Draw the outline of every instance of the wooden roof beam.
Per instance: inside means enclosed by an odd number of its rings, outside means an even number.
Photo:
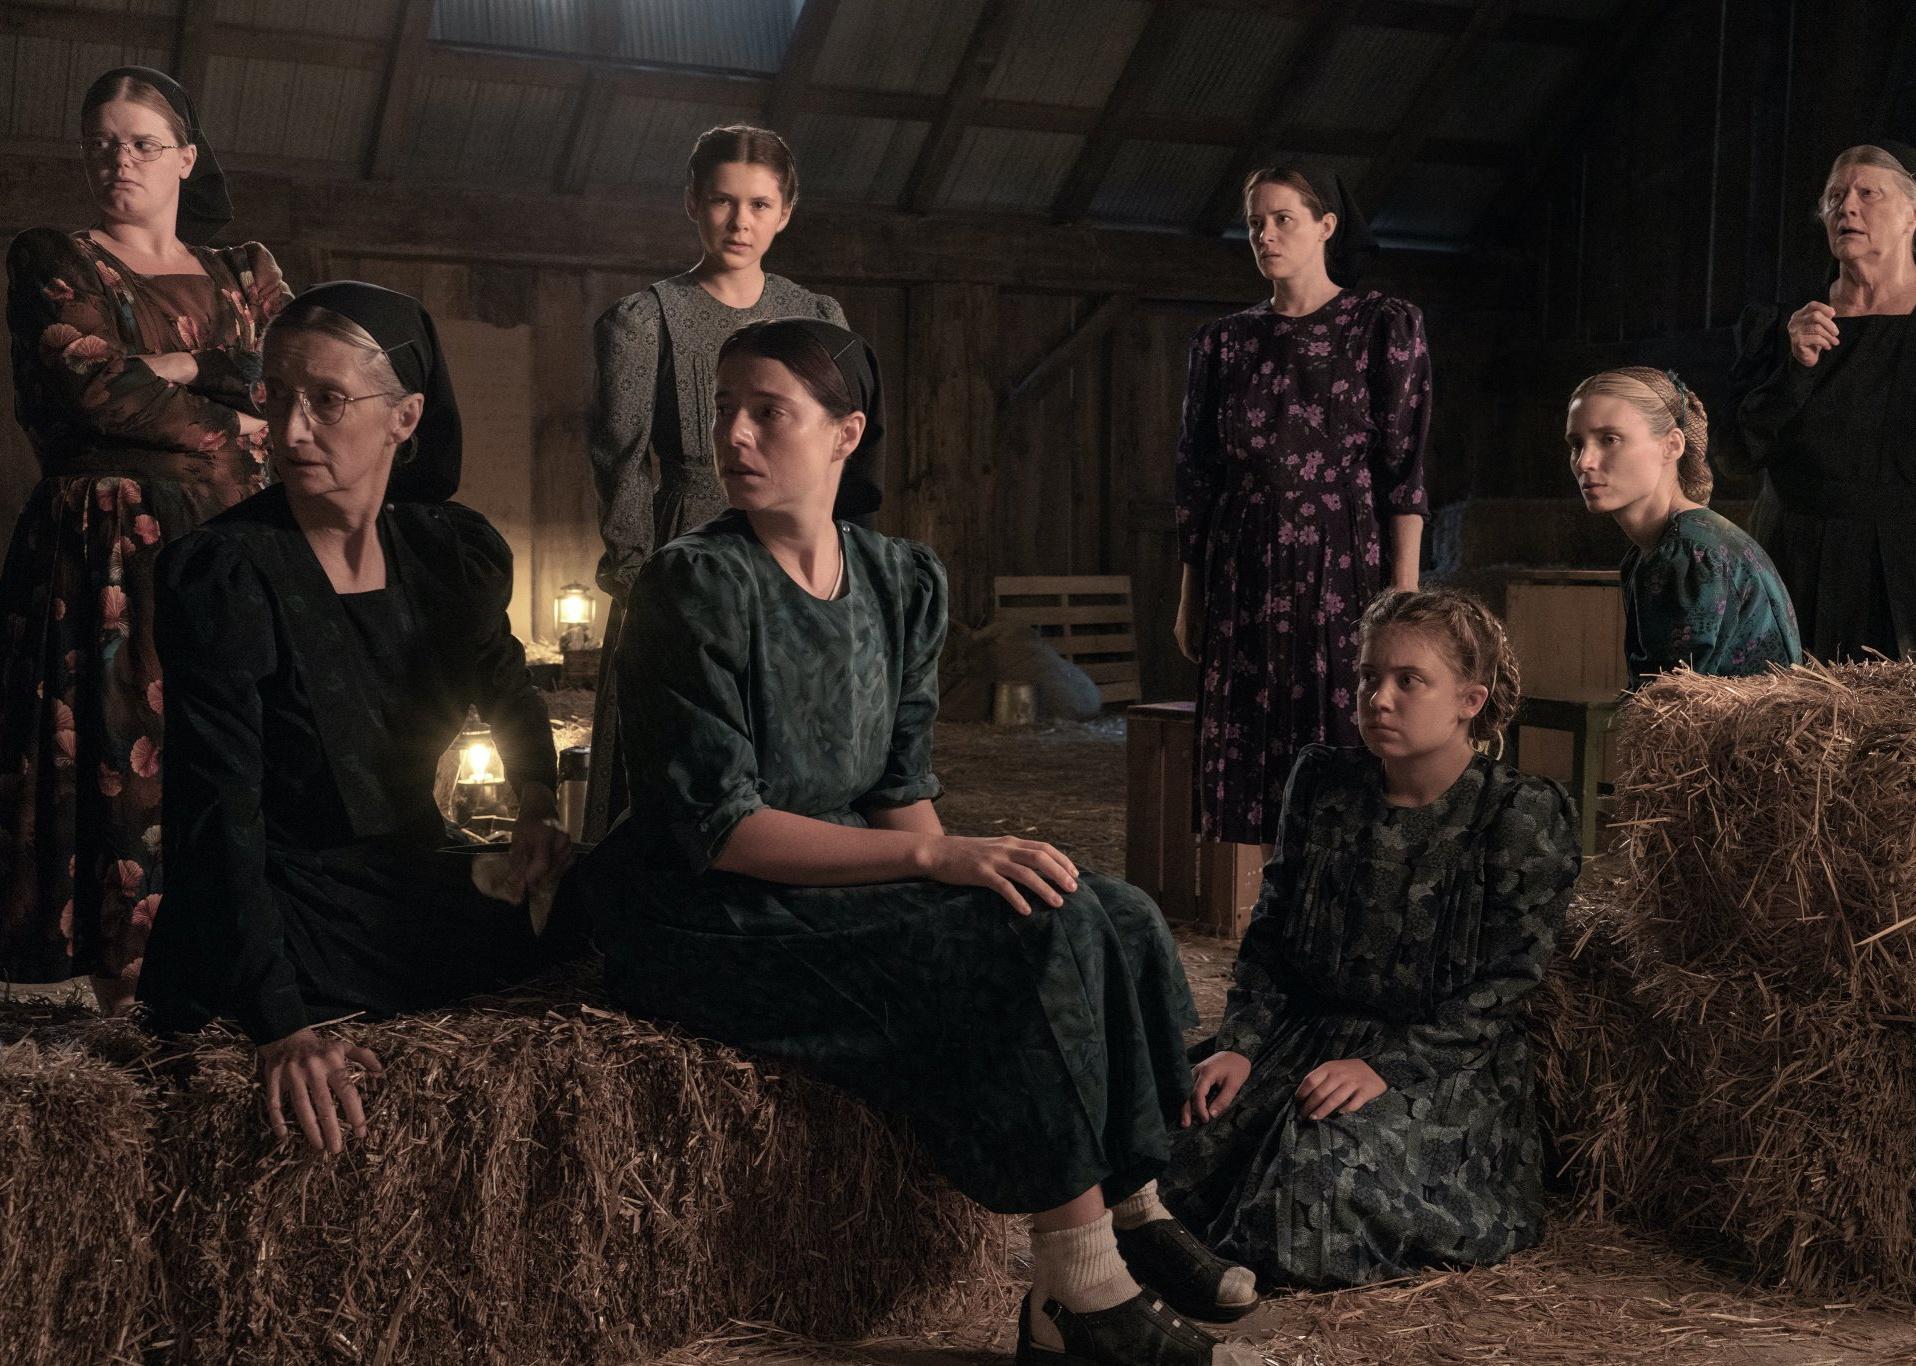
[[[795,21],[781,65],[764,104],[763,117],[765,126],[782,133],[789,130],[801,108],[800,102],[808,89],[840,6],[840,0],[806,0]]]
[[[396,180],[403,153],[403,132],[410,113],[415,88],[422,75],[426,60],[434,0],[403,0],[395,25],[395,32],[378,116],[365,159],[366,177],[377,180]]]
[[[560,193],[576,193],[585,187],[597,133],[612,113],[618,91],[614,74],[601,65],[590,66],[586,81],[580,92],[558,161],[555,189]],[[623,9],[612,0],[588,0],[587,19],[589,44],[594,52],[610,56],[620,53],[624,42]]]
[[[1170,6],[1154,6],[1085,143],[1052,204],[1051,215],[1057,221],[1069,221],[1084,217],[1109,171],[1126,136],[1120,123],[1128,111],[1137,107],[1157,83],[1192,18],[1191,10]]]
[[[1209,195],[1194,227],[1201,232],[1219,232],[1241,214],[1240,185],[1254,165],[1278,150],[1286,149],[1312,73],[1325,63],[1345,29],[1369,10],[1369,0],[1317,0],[1305,27],[1249,125],[1251,131]]]
[[[907,178],[903,198],[905,206],[914,212],[927,213],[936,205],[974,111],[1005,48],[1021,7],[1021,0],[987,0],[977,20],[939,112],[920,149],[919,155]]]
[[[1446,49],[1418,87],[1397,124],[1375,156],[1357,192],[1357,205],[1373,214],[1381,210],[1411,165],[1424,153],[1434,131],[1454,106],[1466,78],[1474,71],[1492,42],[1498,38],[1512,13],[1513,0],[1478,0],[1471,11],[1468,25]]]
[[[217,0],[181,0],[177,36],[173,51],[172,75],[193,99],[202,98],[206,89]]]
[[[1024,376],[1006,387],[1000,399],[1000,413],[1010,409],[1023,400],[1043,390],[1087,353],[1128,314],[1136,301],[1132,295],[1119,293],[1108,296],[1059,343],[1048,351]]]

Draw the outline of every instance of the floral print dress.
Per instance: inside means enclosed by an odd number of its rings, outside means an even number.
[[[1426,514],[1423,461],[1430,414],[1430,360],[1418,308],[1380,293],[1343,291],[1314,313],[1290,318],[1262,304],[1203,327],[1194,338],[1174,476],[1182,560],[1198,576],[1205,616],[1197,720],[1197,825],[1205,837],[1241,843],[1270,843],[1276,836],[1282,787],[1298,750],[1313,742],[1355,744],[1356,622],[1388,579],[1382,529],[1393,516]]]
[[[1633,546],[1624,559],[1621,572],[1626,620],[1626,656],[1631,688],[1639,687],[1648,677],[1687,664],[1699,673],[1729,677],[1763,672],[1769,664],[1792,665],[1803,659],[1792,601],[1769,557],[1755,540],[1727,519],[1706,507],[1678,512],[1656,546],[1648,554]]]
[[[290,294],[271,255],[259,244],[196,250],[204,275],[139,276],[84,234],[40,227],[16,236],[8,252],[8,312],[18,419],[34,445],[42,474],[16,526],[0,576],[0,978],[48,982],[82,974],[135,977],[163,890],[159,860],[164,691],[152,637],[153,568],[163,545],[262,487],[267,447],[264,435],[242,436],[238,414],[258,415],[259,337]],[[141,356],[190,351],[200,370],[193,385],[176,385],[155,375]]]

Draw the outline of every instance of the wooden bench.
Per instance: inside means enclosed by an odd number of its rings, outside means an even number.
[[[1577,810],[1583,853],[1596,853],[1607,736],[1613,719],[1623,700],[1615,689],[1560,690],[1563,695],[1524,696],[1516,718],[1507,731],[1505,758],[1513,767],[1523,768],[1521,735],[1525,727],[1569,733],[1571,744],[1569,791]]]
[[[994,579],[994,620],[1033,626],[1047,643],[1088,675],[1097,686],[1104,705],[1137,701],[1142,697],[1130,576],[1126,575],[1085,576],[999,576]]]

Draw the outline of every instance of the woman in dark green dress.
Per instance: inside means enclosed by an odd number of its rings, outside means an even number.
[[[377,1071],[378,1059],[325,1020],[428,1008],[529,974],[563,936],[536,937],[527,909],[477,892],[471,858],[439,852],[449,835],[433,797],[436,764],[474,703],[490,723],[521,806],[505,893],[516,897],[555,872],[568,850],[553,817],[556,762],[547,715],[506,618],[512,583],[510,550],[480,515],[448,501],[459,483],[461,426],[431,320],[412,298],[350,281],[314,287],[289,304],[266,338],[263,395],[279,482],[172,543],[160,557],[157,640],[167,679],[168,769],[164,795],[167,913],[157,921],[138,990],[162,1030],[195,1029],[214,1017],[234,1018],[258,1045],[269,1120],[279,1134],[294,1120],[313,1146],[339,1151],[344,1123],[362,1134],[365,1123],[349,1062]]]
[[[1156,906],[1132,886],[1080,870],[1048,843],[947,837],[931,804],[940,791],[930,765],[937,662],[946,627],[945,573],[929,549],[833,520],[833,501],[846,460],[871,451],[880,431],[875,357],[858,336],[823,321],[785,320],[743,328],[720,353],[715,440],[731,511],[654,552],[637,575],[617,656],[632,808],[566,883],[589,907],[613,995],[629,1010],[795,1065],[908,1118],[933,1161],[960,1190],[996,1211],[1035,1213],[1033,1292],[1020,1328],[1021,1361],[1222,1363],[1229,1350],[1141,1291],[1132,1274],[1203,1313],[1232,1313],[1249,1301],[1248,1274],[1212,1259],[1161,1210],[1153,1181],[1166,1160],[1168,1123],[1189,1086],[1180,1032],[1195,1018],[1181,963]]]
[[[1398,1277],[1426,1266],[1497,1262],[1539,1236],[1542,1155],[1520,998],[1542,978],[1580,865],[1575,823],[1562,788],[1484,757],[1472,745],[1499,736],[1518,702],[1518,669],[1495,618],[1471,597],[1443,589],[1385,594],[1361,623],[1358,714],[1364,749],[1311,746],[1301,753],[1286,786],[1280,839],[1243,944],[1215,1049],[1200,1066],[1164,1186],[1166,1204],[1224,1256],[1252,1267],[1264,1285],[1340,1286]]]
[[[1707,506],[1713,481],[1708,459],[1708,419],[1703,403],[1674,372],[1634,366],[1600,372],[1581,383],[1570,397],[1565,432],[1572,471],[1588,510],[1610,515],[1633,543],[1622,564],[1626,661],[1631,687],[1682,664],[1709,675],[1736,677],[1802,661],[1793,604],[1768,556],[1752,537]]]

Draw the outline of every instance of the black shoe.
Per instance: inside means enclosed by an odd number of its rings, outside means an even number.
[[[1257,1307],[1257,1297],[1242,1304],[1219,1304],[1219,1291],[1223,1276],[1236,1266],[1208,1250],[1175,1218],[1160,1218],[1127,1230],[1114,1230],[1119,1251],[1133,1277],[1156,1292],[1181,1314],[1214,1322],[1234,1322]]]
[[[1046,1300],[1042,1311],[1056,1327],[1064,1344],[1062,1352],[1034,1344],[1030,1329],[1032,1305],[1029,1293],[1021,1306],[1016,1357],[1017,1366],[1210,1366],[1219,1342],[1208,1333],[1172,1313],[1162,1301],[1143,1293],[1105,1311],[1074,1312],[1054,1300]]]

